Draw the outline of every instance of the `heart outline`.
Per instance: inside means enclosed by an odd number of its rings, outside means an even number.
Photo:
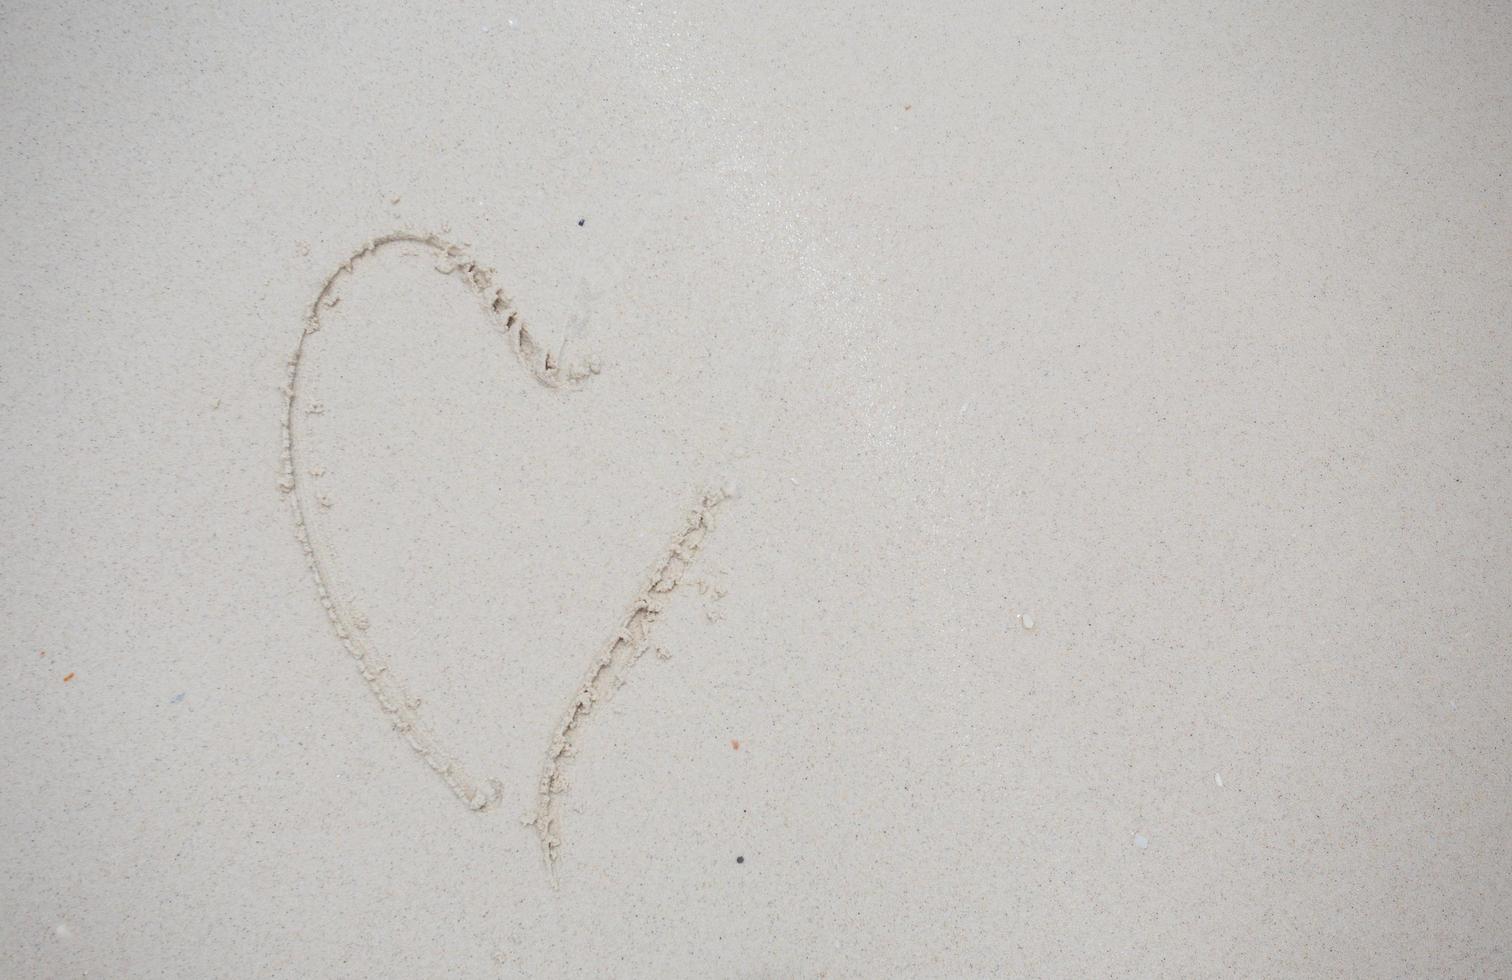
[[[497,777],[483,781],[472,775],[419,718],[419,704],[361,637],[360,617],[335,596],[329,548],[321,545],[305,499],[312,491],[300,477],[301,445],[294,437],[294,408],[299,399],[298,379],[307,339],[322,328],[320,313],[340,300],[331,296],[342,278],[351,276],[357,263],[392,244],[425,246],[451,265],[435,268],[445,275],[460,274],[507,338],[520,363],[542,387],[569,391],[599,371],[595,362],[567,368],[536,343],[511,299],[494,282],[494,271],[471,258],[465,248],[434,235],[398,230],[365,242],[327,277],[307,311],[300,339],[286,361],[282,431],[282,474],[277,487],[289,498],[297,538],[329,622],[392,725],[433,771],[440,775],[454,795],[475,812],[495,806],[503,797],[503,783]],[[537,809],[522,822],[536,828],[544,861],[554,880],[560,850],[561,796],[566,790],[565,765],[575,751],[575,739],[593,704],[610,693],[623,673],[645,652],[649,627],[661,610],[660,598],[674,591],[713,526],[715,509],[735,494],[732,485],[706,492],[621,619],[619,627],[592,660],[557,726],[553,729],[537,785]]]

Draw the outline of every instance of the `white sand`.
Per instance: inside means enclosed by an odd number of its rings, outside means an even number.
[[[269,6],[25,3],[0,13],[0,156],[7,248],[0,262],[0,665],[0,977],[1511,975],[1512,947],[1512,9],[1500,4],[1080,4],[756,9],[698,0],[678,6]],[[294,416],[341,619],[401,681],[445,768],[499,794],[470,810],[396,733],[324,615],[279,484],[284,371],[322,282],[365,241],[398,228],[466,242],[547,350],[602,369],[571,393],[536,384],[509,351],[516,334],[424,249],[382,249],[343,277],[309,349]],[[652,621],[626,619],[703,489],[739,484]],[[535,829],[538,781],[563,718],[574,723],[552,879]],[[639,633],[593,690],[618,693],[575,721],[563,712],[621,624]]]

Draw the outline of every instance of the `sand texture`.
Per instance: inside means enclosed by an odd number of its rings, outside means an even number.
[[[0,260],[0,977],[1512,977],[1512,58],[1512,6],[1485,3],[789,5],[84,4],[66,0],[0,10],[0,175],[8,246]]]

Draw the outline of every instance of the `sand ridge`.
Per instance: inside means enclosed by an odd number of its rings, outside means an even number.
[[[567,790],[566,763],[577,751],[577,741],[584,723],[596,702],[607,699],[623,682],[624,675],[649,649],[649,629],[661,612],[663,599],[675,590],[713,528],[716,509],[737,493],[732,484],[704,494],[699,506],[689,515],[686,525],[649,577],[647,584],[633,602],[620,627],[594,659],[554,733],[539,777],[537,810],[523,821],[537,830],[545,863],[554,871],[561,843],[562,797]]]

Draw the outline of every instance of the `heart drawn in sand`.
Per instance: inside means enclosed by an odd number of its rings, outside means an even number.
[[[335,589],[334,553],[321,534],[319,515],[327,502],[312,485],[302,438],[297,430],[295,406],[300,400],[300,372],[307,339],[322,328],[321,312],[335,304],[334,290],[364,259],[393,245],[419,246],[443,263],[437,270],[457,277],[477,295],[514,351],[520,364],[542,387],[556,391],[570,390],[598,373],[596,366],[565,366],[537,344],[508,296],[494,282],[494,271],[477,263],[464,248],[431,235],[397,232],[371,240],[353,253],[325,280],[306,313],[303,333],[287,363],[282,424],[282,475],[278,488],[288,497],[296,533],[320,601],[340,643],[348,653],[393,727],[466,806],[479,811],[496,805],[503,796],[503,783],[497,778],[481,779],[468,771],[420,718],[419,703],[364,637],[365,621]],[[561,719],[552,728],[539,776],[536,810],[525,822],[535,827],[548,869],[558,861],[566,762],[593,704],[607,695],[647,648],[649,629],[661,611],[661,601],[676,588],[713,525],[714,511],[734,493],[728,487],[703,493],[682,530],[675,535],[605,643],[590,660],[585,677],[573,690]]]

